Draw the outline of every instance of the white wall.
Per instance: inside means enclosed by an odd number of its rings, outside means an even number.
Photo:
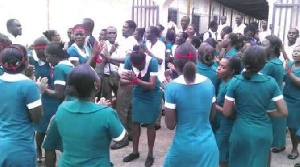
[[[42,32],[48,29],[48,22],[49,24],[49,28],[58,30],[64,40],[67,40],[67,29],[74,26],[76,24],[81,23],[82,19],[88,17],[92,18],[95,22],[95,27],[93,35],[98,38],[98,35],[101,29],[109,26],[113,26],[117,27],[119,36],[121,36],[121,32],[122,26],[126,20],[131,19],[132,11],[132,0],[6,0],[2,0],[0,8],[0,32],[6,32],[6,21],[11,18],[15,18],[21,21],[23,29],[23,37],[28,43],[32,43],[34,39],[42,35]],[[48,21],[47,2],[49,1],[49,19]]]

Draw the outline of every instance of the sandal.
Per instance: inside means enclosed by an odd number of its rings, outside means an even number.
[[[287,158],[290,159],[292,159],[293,160],[298,158],[299,154],[299,153],[295,154],[288,154]]]
[[[285,147],[274,147],[274,149],[273,147],[271,151],[274,153],[278,153],[283,151],[287,148]]]

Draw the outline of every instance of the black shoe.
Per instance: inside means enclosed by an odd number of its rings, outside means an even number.
[[[147,127],[149,125],[147,124],[141,123],[141,127]]]
[[[154,158],[152,156],[148,156],[145,162],[145,167],[151,167],[152,166],[154,162]]]
[[[157,130],[161,129],[161,126],[159,125],[155,125],[155,130]]]
[[[129,155],[124,158],[123,157],[123,162],[129,162],[135,159],[139,158],[139,153],[135,154],[131,153]]]
[[[117,150],[115,149],[120,149],[129,145],[129,141],[125,141],[120,143],[116,143],[110,147],[112,148],[110,149]]]

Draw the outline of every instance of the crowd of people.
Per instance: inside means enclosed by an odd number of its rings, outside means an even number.
[[[153,165],[155,155],[154,150],[156,131],[161,128],[161,116],[165,116],[165,123],[168,129],[175,130],[175,134],[162,166],[169,167],[183,166],[198,167],[261,167],[270,166],[271,152],[276,153],[286,150],[286,134],[287,128],[291,136],[292,149],[287,158],[292,159],[298,158],[298,136],[300,136],[300,80],[300,46],[297,41],[299,36],[299,29],[291,28],[286,35],[288,40],[285,44],[276,36],[270,33],[265,20],[261,21],[261,29],[256,22],[245,25],[242,13],[235,17],[236,24],[232,26],[226,24],[226,16],[220,16],[220,26],[215,19],[209,23],[208,30],[198,35],[196,25],[191,24],[188,16],[181,17],[181,29],[171,21],[165,26],[161,25],[146,27],[137,27],[135,22],[131,20],[125,21],[122,28],[122,37],[118,36],[117,27],[110,26],[101,30],[97,39],[93,36],[94,22],[91,18],[84,18],[82,22],[67,30],[69,41],[63,43],[57,30],[48,30],[26,47],[18,41],[22,36],[22,25],[17,19],[8,19],[7,24],[7,33],[0,34],[0,89],[2,93],[0,103],[0,166],[6,167],[13,166],[36,167],[38,163],[44,163],[48,167],[56,167],[56,151],[62,152],[57,166],[114,166],[110,159],[109,149],[120,149],[127,146],[132,141],[132,152],[123,158],[123,162],[127,163],[139,158],[139,141],[142,127],[147,127],[148,151],[144,166],[149,167]],[[295,167],[300,166],[298,162]]]

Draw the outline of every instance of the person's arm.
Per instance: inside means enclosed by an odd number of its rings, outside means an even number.
[[[281,50],[284,60],[288,62],[289,61],[291,60],[289,59],[284,47],[284,44],[281,45]]]
[[[275,100],[276,109],[278,110],[272,112],[268,112],[268,115],[272,117],[286,117],[288,114],[287,108],[285,103],[282,97],[280,100],[279,98],[276,102]]]
[[[25,87],[26,88],[25,95],[24,95],[26,99],[26,105],[29,110],[29,113],[31,121],[35,124],[38,124],[42,118],[44,113],[43,110],[41,101],[40,94],[38,86],[34,83],[31,84]]]
[[[111,109],[107,107],[108,110],[111,110],[108,116],[108,118],[107,127],[109,136],[116,142],[119,142],[127,139],[127,133],[125,129],[120,121],[119,117],[118,116],[116,111]]]
[[[300,78],[295,75],[290,69],[287,69],[287,75],[286,73],[287,77],[289,77],[291,79],[292,83],[293,83],[299,87],[300,87]]]
[[[217,102],[213,101],[210,114],[210,122],[213,122],[216,112],[216,103]],[[215,98],[214,97],[214,99],[215,99]]]
[[[168,129],[173,130],[174,130],[177,124],[177,120],[176,109],[175,97],[174,92],[175,90],[172,89],[172,86],[168,85],[167,84],[165,91],[165,123]]]
[[[229,84],[225,97],[225,100],[223,106],[223,110],[219,108],[218,112],[219,111],[226,117],[227,117],[231,116],[233,109],[235,105],[235,87],[236,81],[231,81]]]
[[[44,93],[51,97],[57,98],[58,99],[62,101],[63,101],[63,100],[65,96],[64,91],[65,93],[65,82],[64,84],[60,83],[58,83],[54,85],[54,90],[48,89],[45,90]]]
[[[140,45],[144,51],[146,53],[151,57],[155,58],[158,62],[159,66],[160,65],[162,64],[164,59],[160,58],[159,55],[162,57],[163,55],[165,58],[165,49],[166,51],[165,47],[164,49],[162,48],[158,50],[162,53],[157,53],[157,56],[156,54],[151,52],[145,45]]]

